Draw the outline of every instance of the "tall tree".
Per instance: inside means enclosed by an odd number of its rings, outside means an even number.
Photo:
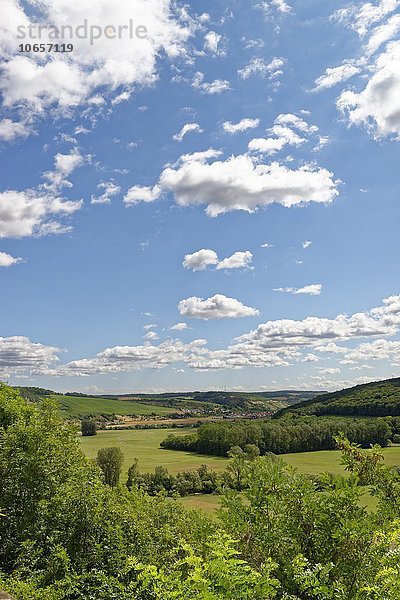
[[[122,466],[124,459],[124,455],[120,448],[116,447],[101,448],[97,454],[97,463],[103,474],[104,482],[111,487],[115,487],[119,482]]]

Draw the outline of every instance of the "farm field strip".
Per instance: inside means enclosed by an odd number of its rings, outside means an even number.
[[[150,415],[154,413],[159,416],[168,415],[177,411],[171,408],[128,400],[124,400],[70,396],[60,396],[56,395],[51,397],[61,404],[60,414],[63,418],[74,416],[83,415],[117,414],[122,416],[129,415]]]

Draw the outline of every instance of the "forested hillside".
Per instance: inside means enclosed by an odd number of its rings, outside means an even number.
[[[288,407],[278,412],[275,416],[276,419],[286,415],[331,415],[354,416],[396,416],[400,415],[400,378],[386,380],[387,381],[374,382],[327,394],[320,395],[310,400],[303,401],[295,406]]]

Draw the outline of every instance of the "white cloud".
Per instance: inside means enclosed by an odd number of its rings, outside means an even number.
[[[77,360],[69,363],[55,372],[55,374],[83,376],[99,373],[107,373],[130,372],[147,368],[157,369],[166,367],[177,362],[185,361],[187,362],[199,354],[206,343],[205,340],[200,339],[186,344],[183,343],[179,340],[168,340],[158,345],[148,344],[137,346],[117,346],[112,348],[108,348],[100,353],[94,358]]]
[[[260,123],[260,119],[245,118],[236,123],[232,123],[229,121],[223,122],[223,127],[224,131],[228,133],[233,134],[246,131],[250,129],[253,129],[258,127]]]
[[[261,138],[256,138],[251,140],[248,145],[250,151],[271,155],[276,153],[281,150],[285,145],[299,146],[305,143],[307,140],[301,137],[290,128],[279,125],[275,125],[267,132],[275,137]]]
[[[269,137],[263,138],[256,138],[251,140],[248,145],[250,151],[271,155],[276,153],[288,145],[298,147],[307,142],[309,138],[318,132],[318,127],[309,124],[303,119],[293,114],[292,113],[278,115],[274,122],[273,126],[266,131]],[[300,131],[304,137],[301,137],[294,129]]]
[[[359,93],[349,90],[342,92],[337,101],[337,106],[343,113],[347,114],[350,124],[363,125],[371,129],[377,137],[400,134],[400,114],[398,102],[400,95],[400,41],[389,43],[385,52],[379,55],[373,67],[373,73],[364,89]]]
[[[217,294],[205,300],[198,297],[190,297],[179,302],[178,307],[180,314],[186,317],[206,320],[210,320],[228,318],[239,318],[249,316],[257,316],[259,311],[251,307],[246,306],[236,299],[229,298],[221,294]]]
[[[143,336],[145,340],[149,341],[154,340],[158,340],[159,338],[158,334],[154,331],[148,331],[148,333],[147,333]]]
[[[304,347],[312,347],[322,352],[346,353],[348,349],[338,347],[333,341],[342,341],[365,337],[388,335],[394,335],[397,331],[400,324],[400,296],[390,298],[386,306],[364,313],[359,313],[349,316],[341,314],[333,319],[314,317],[308,317],[303,320],[298,321],[286,319],[267,322],[258,326],[255,330],[236,339],[234,345],[230,347],[230,352],[244,357],[249,356],[261,366],[264,360],[265,356],[274,355],[279,352],[296,351],[297,353]],[[393,312],[390,319],[387,315],[392,308]]]
[[[53,192],[57,192],[64,187],[72,187],[72,185],[66,178],[73,173],[75,169],[83,165],[86,159],[81,155],[78,149],[74,148],[67,154],[57,153],[54,159],[54,171],[49,171],[44,173],[43,176],[47,181],[43,186],[44,188]]]
[[[183,263],[184,268],[189,269],[193,271],[200,271],[204,270],[208,267],[206,266],[215,265],[218,263],[218,256],[216,252],[210,249],[202,249],[192,254],[186,254]]]
[[[63,228],[62,224],[56,221],[50,220],[54,215],[67,216],[80,209],[82,205],[82,201],[69,201],[48,195],[38,195],[33,192],[9,190],[4,192],[0,192],[0,238],[19,238],[34,235],[45,235],[51,233],[59,233]]]
[[[100,196],[96,196],[92,195],[91,200],[91,204],[107,204],[111,202],[111,198],[121,192],[121,187],[112,181],[108,182],[102,182],[97,186],[100,190],[104,190]]]
[[[212,54],[217,55],[224,56],[225,52],[221,45],[222,36],[214,31],[210,31],[205,34],[204,39],[205,41],[204,46],[204,50]]]
[[[216,270],[226,269],[243,268],[248,267],[251,263],[253,256],[250,251],[237,251],[232,255],[220,261],[216,252],[210,249],[203,249],[191,254],[185,255],[183,265],[186,269],[190,269],[194,271],[200,271],[204,270],[209,266],[216,266]]]
[[[352,364],[358,362],[363,362],[369,360],[393,360],[400,363],[400,341],[391,341],[383,339],[379,339],[372,342],[364,343],[353,349],[349,349],[344,355],[344,358],[341,362],[341,364]],[[368,367],[364,364],[363,368]]]
[[[302,244],[303,249],[307,249],[308,248],[312,245],[312,241],[308,240],[305,240]]]
[[[60,352],[58,348],[43,345],[39,343],[32,342],[26,337],[18,336],[0,338],[0,374],[6,374],[26,372],[32,374],[37,374],[46,373],[51,366],[59,361],[57,354]]]
[[[244,268],[249,266],[252,261],[253,255],[250,251],[246,251],[242,252],[238,251],[229,257],[224,259],[217,264],[217,270],[226,269]]]
[[[337,10],[331,18],[353,29],[362,37],[366,35],[372,26],[380,21],[400,6],[400,2],[397,0],[381,0],[376,4],[369,2],[362,5],[353,5]]]
[[[140,202],[150,203],[160,198],[161,192],[161,188],[157,185],[152,187],[135,185],[130,188],[124,197],[124,203],[127,205],[134,205]]]
[[[169,328],[171,330],[182,331],[187,329],[188,327],[187,323],[181,322],[174,325]]]
[[[301,294],[316,295],[320,295],[322,291],[322,284],[312,284],[299,288],[288,287],[280,288],[273,288],[275,289],[272,291],[294,294],[294,295]]]
[[[296,170],[292,170],[276,162],[269,164],[260,164],[246,154],[232,157],[224,161],[216,161],[211,164],[196,160],[185,163],[177,169],[166,168],[161,175],[159,185],[163,190],[173,192],[177,203],[183,206],[206,204],[208,215],[213,217],[234,210],[253,212],[259,208],[275,203],[288,207],[314,202],[325,203],[332,202],[338,193],[332,173],[325,169],[310,165],[305,165]]]
[[[195,123],[186,123],[182,128],[179,133],[178,133],[173,136],[173,140],[176,141],[181,142],[187,134],[191,132],[195,132],[200,134],[204,131],[200,126],[199,124]]]
[[[280,113],[275,120],[275,124],[287,126],[291,126],[305,133],[314,133],[318,132],[318,127],[314,125],[310,125],[303,119],[291,113]],[[303,114],[310,114],[306,111],[299,111]]]
[[[264,0],[255,5],[255,7],[263,11],[267,16],[274,10],[280,13],[285,14],[290,14],[292,10],[291,6],[284,0]]]
[[[261,247],[264,248],[270,248],[275,247],[271,244],[269,243],[268,243],[261,244]]]
[[[339,66],[331,68],[331,66],[325,70],[324,74],[319,77],[315,80],[315,88],[311,91],[318,92],[330,88],[334,86],[347,80],[352,77],[356,74],[360,72],[360,67],[356,66],[350,62],[347,62]]]
[[[398,14],[393,16],[386,22],[382,25],[376,28],[372,33],[366,45],[366,51],[367,55],[371,55],[375,53],[382,45],[391,40],[399,34],[400,28],[400,15]]]
[[[205,151],[201,151],[182,155],[179,159],[176,164],[188,162],[205,162],[209,159],[219,157],[223,152],[212,148],[210,148]]]
[[[30,131],[29,127],[23,122],[15,122],[10,119],[6,118],[0,121],[0,140],[10,142],[8,141],[12,141],[18,137],[25,137],[29,135]]]
[[[261,39],[260,38],[256,39],[246,39],[244,36],[241,41],[243,41],[245,45],[244,47],[247,49],[259,48],[263,48],[265,46],[265,42]]]
[[[192,82],[192,88],[199,90],[203,93],[209,95],[218,95],[225,91],[227,91],[231,89],[229,81],[225,80],[217,79],[211,82],[205,82],[204,79],[205,75],[201,72],[196,72]]]
[[[153,323],[149,323],[151,324],[147,324],[143,326],[143,328],[145,331],[149,331],[149,330],[157,328],[157,324]]]
[[[129,100],[131,96],[131,92],[129,91],[124,91],[116,96],[111,102],[114,105],[116,105]]]
[[[73,109],[84,103],[90,103],[98,89],[114,90],[123,87],[119,97],[127,90],[153,84],[157,78],[157,60],[164,55],[173,58],[185,54],[185,44],[192,33],[193,23],[188,15],[178,11],[170,0],[116,0],[111,3],[107,0],[99,0],[94,3],[89,0],[73,3],[63,0],[44,0],[29,6],[29,12],[24,12],[18,0],[2,0],[2,24],[5,49],[3,56],[1,87],[4,105],[8,107],[19,107],[24,105],[34,112],[43,113],[50,106],[62,109]],[[91,23],[104,28],[108,25],[116,27],[132,22],[147,27],[147,37],[142,40],[126,31],[114,39],[108,39],[104,35],[91,44],[89,39],[73,39],[74,51],[67,55],[50,53],[48,57],[42,54],[20,55],[17,51],[16,25],[27,25],[31,23],[60,27],[67,24],[73,28],[83,24],[89,14]],[[42,42],[53,41],[44,34]]]
[[[2,252],[0,252],[0,267],[8,267],[14,265],[18,263],[23,262],[23,258],[14,257],[6,253]]]
[[[274,78],[281,74],[282,74],[282,68],[285,63],[285,59],[281,58],[275,58],[268,63],[261,58],[253,57],[248,64],[243,68],[238,70],[239,77],[243,79],[247,79],[254,75],[259,75],[263,77],[267,77]]]

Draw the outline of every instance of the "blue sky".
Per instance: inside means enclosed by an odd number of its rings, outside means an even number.
[[[0,8],[1,113],[0,124],[0,378],[15,384],[104,393],[205,389],[331,389],[398,375],[400,362],[399,216],[400,56],[400,3],[395,0],[347,3],[285,0],[175,3],[164,0],[81,1],[78,8],[65,0],[44,0],[39,12],[35,3],[4,0]],[[19,53],[17,27],[31,23],[80,25],[84,19],[103,29],[132,21],[147,27],[147,39],[75,39],[72,53]]]

